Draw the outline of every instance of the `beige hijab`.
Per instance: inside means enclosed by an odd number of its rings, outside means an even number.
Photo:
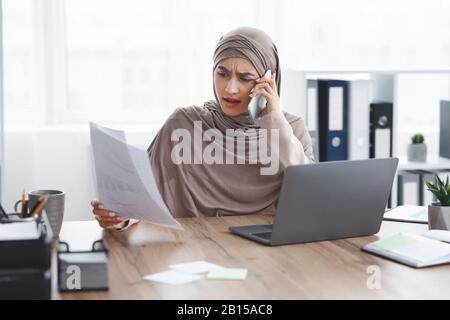
[[[276,72],[277,86],[278,92],[280,95],[281,81],[281,75],[277,48],[273,43],[270,37],[265,33],[258,29],[247,27],[242,27],[231,31],[222,37],[216,47],[214,55],[214,70],[221,61],[228,58],[243,58],[249,60],[253,65],[257,71],[261,78],[269,68],[272,73]]]
[[[260,139],[260,134],[252,132],[246,138],[241,135],[227,135],[227,129],[240,129],[244,132],[257,131],[259,127],[258,121],[254,122],[250,117],[248,112],[235,116],[228,116],[222,112],[216,96],[216,101],[208,101],[202,106],[195,106],[176,109],[160,130],[148,149],[151,164],[158,186],[163,198],[174,217],[214,216],[219,215],[247,214],[274,210],[276,205],[282,181],[282,171],[272,175],[261,175],[261,163],[251,164],[248,158],[248,149],[245,151],[245,164],[237,164],[236,144],[239,139],[247,139],[251,141]],[[257,29],[244,27],[234,30],[222,37],[217,45],[214,55],[214,69],[221,60],[232,57],[238,57],[247,59],[253,64],[261,77],[268,68],[277,73],[278,87],[279,91],[281,77],[277,49],[268,35]],[[213,143],[226,154],[232,154],[234,158],[233,164],[207,164],[203,163],[181,164],[174,164],[171,155],[173,149],[180,141],[171,141],[172,133],[177,129],[184,129],[194,138],[194,130],[200,130],[204,133],[207,129],[215,129],[224,136],[224,140],[234,139],[233,149],[228,148],[224,141],[202,141],[202,150]],[[286,118],[290,124],[297,123],[299,118],[285,113]],[[192,160],[201,158],[203,154],[194,154]],[[191,151],[195,152],[193,146]]]

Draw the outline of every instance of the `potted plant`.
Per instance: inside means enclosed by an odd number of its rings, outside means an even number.
[[[430,181],[426,181],[427,189],[432,192],[434,196],[439,200],[433,203],[428,206],[428,221],[429,229],[433,229],[450,230],[450,189],[449,176],[447,176],[445,183],[436,175],[436,184]]]
[[[411,144],[408,144],[407,154],[408,158],[408,161],[419,162],[425,162],[427,157],[427,146],[424,142],[424,137],[423,135],[418,133],[419,134],[414,134],[411,138]]]

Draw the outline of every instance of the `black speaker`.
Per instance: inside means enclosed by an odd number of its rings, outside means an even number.
[[[370,115],[369,158],[385,158],[392,157],[393,147],[392,149],[393,141],[393,103],[370,103]]]

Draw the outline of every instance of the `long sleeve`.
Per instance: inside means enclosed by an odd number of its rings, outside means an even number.
[[[279,135],[279,149],[278,147],[280,166],[283,171],[288,165],[314,163],[314,158],[311,138],[302,118],[289,115],[289,117],[293,120],[289,122],[281,110],[278,108],[276,109],[264,114],[260,119],[260,127],[269,131],[272,129],[278,129]]]
[[[133,219],[132,218],[127,220],[119,224],[115,225],[110,228],[110,230],[118,231],[122,231],[127,229],[133,225],[139,222],[141,220]]]

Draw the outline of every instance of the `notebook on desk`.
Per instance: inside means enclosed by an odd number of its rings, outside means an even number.
[[[406,222],[428,224],[428,211],[427,207],[423,206],[403,205],[404,206],[399,206],[390,210],[385,212],[383,219],[389,221]]]
[[[418,235],[401,232],[371,243],[363,247],[362,250],[371,253],[384,257],[389,259],[415,268],[419,268],[442,264],[450,263],[450,244],[448,243]]]

